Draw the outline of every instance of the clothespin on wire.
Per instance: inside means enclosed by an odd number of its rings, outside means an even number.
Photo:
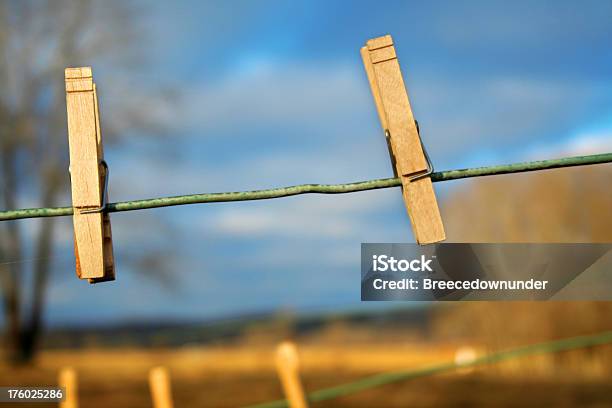
[[[446,240],[444,228],[430,176],[433,172],[433,166],[423,145],[417,123],[414,119],[391,35],[368,40],[365,46],[361,48],[361,54],[381,123],[388,145],[394,172],[401,180],[404,201],[410,218],[415,238],[419,244],[428,244]]]
[[[110,217],[108,213],[104,211],[108,200],[108,186],[109,170],[104,158],[96,88],[90,67],[66,68],[65,78],[70,159],[70,168],[76,265],[77,276],[82,279],[88,279],[90,283],[114,280],[115,274]]]

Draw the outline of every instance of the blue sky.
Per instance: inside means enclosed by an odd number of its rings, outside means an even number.
[[[103,60],[82,61],[82,65],[92,65],[100,92],[103,121],[115,121],[125,129],[123,143],[107,147],[106,157],[111,167],[111,197],[113,201],[202,192],[247,190],[305,183],[337,183],[392,176],[384,140],[358,51],[368,38],[392,33],[416,118],[437,170],[612,150],[612,3],[603,1],[583,2],[458,2],[278,1],[238,2],[177,1],[136,3],[138,19],[133,22],[142,35],[137,51],[144,57],[136,77],[132,69]],[[46,319],[52,324],[65,323],[115,322],[137,319],[203,319],[255,311],[278,309],[306,310],[381,306],[359,304],[359,254],[361,242],[413,242],[399,189],[338,196],[303,196],[271,201],[191,206],[112,214],[112,222],[119,281],[90,287],[73,276],[71,218],[61,219]],[[130,132],[129,121],[116,109],[119,100],[151,113],[161,134],[151,138],[144,132]],[[163,255],[160,267],[173,277],[173,283],[147,278],[147,267],[136,267],[131,260],[155,252]],[[465,181],[435,185],[441,199]],[[37,229],[37,220],[28,220],[28,228]]]

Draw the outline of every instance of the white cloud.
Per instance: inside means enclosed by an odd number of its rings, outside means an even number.
[[[587,128],[576,131],[566,137],[562,138],[559,142],[551,144],[540,144],[529,149],[527,156],[531,159],[536,160],[546,158],[599,154],[612,152],[612,119],[607,124],[604,119],[603,125],[592,128]]]
[[[575,155],[582,155],[604,153],[612,152],[612,127],[606,131],[596,132],[587,132],[578,134],[576,137],[569,141],[566,147],[568,154]]]
[[[249,68],[244,68],[230,72],[223,77],[194,83],[192,87],[184,92],[180,106],[175,106],[174,111],[179,114],[169,118],[174,124],[178,121],[199,131],[209,131],[212,137],[217,131],[232,127],[239,123],[245,126],[272,125],[276,123],[295,126],[309,126],[314,123],[328,120],[339,115],[355,114],[355,99],[370,97],[365,86],[365,78],[360,66],[334,64],[333,62],[323,62],[318,65],[297,64],[293,65],[272,60],[262,60],[260,56],[254,64],[247,64]]]
[[[260,236],[290,238],[296,240],[308,238],[327,239],[338,239],[354,237],[359,230],[367,229],[368,220],[367,214],[374,211],[379,211],[385,204],[376,198],[373,194],[356,193],[346,196],[297,198],[290,204],[248,206],[221,210],[215,215],[214,220],[206,220],[208,229],[212,229],[215,234],[230,236],[236,236],[255,237]]]

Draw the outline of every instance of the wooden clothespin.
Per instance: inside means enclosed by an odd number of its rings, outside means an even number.
[[[65,68],[65,78],[70,156],[70,169],[72,197],[75,252],[77,276],[82,279],[88,279],[90,283],[114,280],[115,274],[110,219],[109,214],[104,211],[108,197],[107,191],[108,183],[108,167],[104,161],[96,90],[90,66],[78,68]]]
[[[416,241],[420,244],[427,244],[443,241],[446,237],[431,180],[429,176],[433,170],[422,144],[417,125],[412,112],[391,35],[389,35],[368,40],[365,46],[361,48],[361,54],[382,126],[385,132],[395,174],[401,178],[404,201],[410,218]]]

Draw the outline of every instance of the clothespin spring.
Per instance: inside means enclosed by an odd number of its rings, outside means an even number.
[[[417,120],[415,120],[415,124],[417,129],[417,133],[419,137],[419,141],[421,145],[427,164],[427,168],[425,172],[415,174],[415,175],[408,176],[409,181],[411,182],[430,176],[434,171],[434,167],[429,155],[422,140],[420,133],[419,125]],[[393,157],[390,141],[390,132],[387,128],[385,131],[385,137],[387,141],[392,160],[393,167],[395,175],[397,176],[396,165],[394,155]]]
[[[101,160],[100,163],[104,168],[104,188],[102,194],[102,206],[97,208],[85,209],[80,210],[81,215],[82,214],[97,213],[102,212],[106,209],[107,203],[108,194],[107,192],[108,188],[109,174],[109,169],[107,163],[103,160]]]

